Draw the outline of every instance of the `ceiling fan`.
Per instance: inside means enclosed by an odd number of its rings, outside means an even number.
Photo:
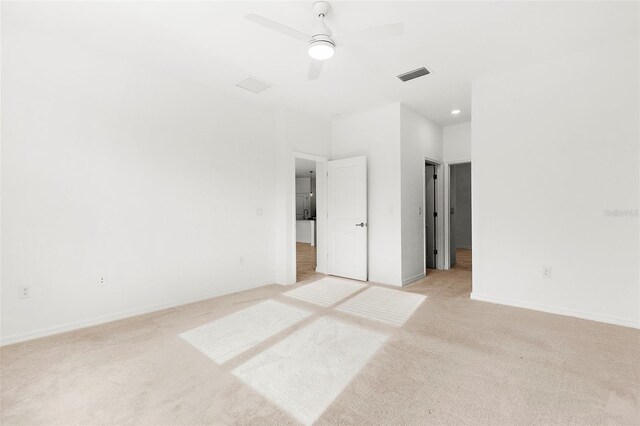
[[[330,30],[323,20],[332,8],[327,1],[318,1],[313,4],[313,13],[320,19],[310,35],[264,17],[254,14],[248,14],[245,18],[260,25],[307,43],[308,47],[308,53],[311,58],[308,75],[308,80],[314,80],[319,78],[325,60],[329,59],[334,55],[336,47],[348,44],[359,44],[386,39],[402,35],[404,31],[404,25],[400,23],[379,26],[373,27],[353,33],[340,36],[337,43]]]

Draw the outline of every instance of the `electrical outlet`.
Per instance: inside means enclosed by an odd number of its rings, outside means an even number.
[[[19,288],[19,298],[22,299],[31,298],[31,288],[28,286],[22,286],[20,287]]]
[[[100,286],[106,286],[107,282],[107,281],[105,276],[101,276],[98,278],[97,285]]]
[[[239,260],[239,264],[243,266],[245,264],[245,260],[244,256],[240,256]]]
[[[550,279],[551,277],[551,267],[547,266],[546,265],[543,269],[543,277],[546,279]]]

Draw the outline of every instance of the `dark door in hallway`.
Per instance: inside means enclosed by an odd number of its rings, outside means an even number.
[[[429,164],[425,164],[425,227],[426,245],[425,249],[426,257],[426,268],[436,269],[437,242],[436,227],[437,221],[436,198],[436,187],[437,171],[436,166]]]
[[[450,268],[471,270],[472,236],[472,211],[471,188],[471,163],[450,165],[449,181],[450,181],[449,199],[450,213],[450,233]]]

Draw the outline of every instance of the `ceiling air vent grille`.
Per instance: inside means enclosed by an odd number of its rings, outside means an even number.
[[[399,75],[397,77],[404,82],[423,76],[430,74],[430,71],[425,68],[426,67],[422,67]]]
[[[272,86],[271,84],[261,81],[253,77],[250,77],[235,85],[241,88],[245,89],[254,93],[259,93],[264,90]]]

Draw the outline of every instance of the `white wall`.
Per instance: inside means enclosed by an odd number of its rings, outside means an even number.
[[[283,181],[282,163],[294,149],[311,150],[324,142],[328,154],[329,124],[316,119],[287,111],[275,111],[218,94],[205,87],[95,51],[73,47],[4,25],[2,33],[3,84],[2,89],[2,342],[6,343],[267,284],[275,281],[278,256],[275,243],[282,229],[284,205],[274,203],[293,188],[294,164],[290,162],[291,179]],[[31,286],[34,297],[18,300],[18,286]],[[97,287],[98,277],[107,276],[107,286]]]
[[[295,153],[302,153],[329,159],[330,155],[331,125],[330,121],[310,116],[289,109],[281,108],[276,111],[275,196],[274,205],[276,225],[275,234],[275,265],[276,275],[275,282],[281,284],[292,284],[296,282],[295,233]],[[317,162],[316,167],[316,195],[318,255],[317,271],[322,272],[326,271],[326,244],[322,244],[326,239],[326,219],[320,217],[326,208],[325,192],[326,182],[326,169],[323,163]]]
[[[424,159],[428,158],[441,162],[443,158],[442,135],[441,127],[401,104],[393,104],[383,108],[333,121],[331,151],[333,159],[363,155],[367,157],[369,202],[368,210],[369,266],[369,281],[400,286],[424,276],[424,218],[422,214],[424,210]],[[439,244],[443,245],[443,234],[439,238]],[[439,225],[442,233],[443,223]]]
[[[424,276],[425,254],[424,191],[425,157],[441,163],[443,158],[442,128],[404,105],[401,105],[401,217],[402,283],[406,284]],[[439,259],[442,259],[443,239],[443,228],[442,213],[438,218],[437,240]],[[440,213],[443,209],[442,201],[443,193],[442,179],[436,182],[440,196],[437,205],[437,209]]]
[[[466,162],[471,160],[471,121],[459,124],[453,125],[443,127],[442,131],[443,135],[443,153],[444,161],[448,163]]]
[[[400,145],[400,104],[394,104],[382,108],[332,121],[331,153],[333,159],[337,159],[363,155],[367,157],[368,177],[368,236],[369,258],[369,281],[393,285],[402,285],[401,240],[401,204]]]
[[[473,298],[526,307],[632,326],[640,327],[639,224],[637,212],[639,201],[639,52],[638,39],[628,39],[551,62],[532,66],[475,82],[473,86]],[[551,266],[551,279],[543,278],[543,266]],[[622,210],[622,217],[608,216],[607,210]]]
[[[471,144],[471,122],[462,123],[443,127],[443,156],[446,164],[443,171],[444,181],[444,220],[445,246],[444,253],[446,257],[444,261],[446,268],[449,268],[451,264],[455,264],[455,243],[451,240],[455,237],[450,235],[451,227],[450,228],[451,215],[449,214],[451,206],[455,208],[455,189],[450,186],[455,184],[455,175],[451,172],[450,165],[457,163],[470,162],[472,149]]]

